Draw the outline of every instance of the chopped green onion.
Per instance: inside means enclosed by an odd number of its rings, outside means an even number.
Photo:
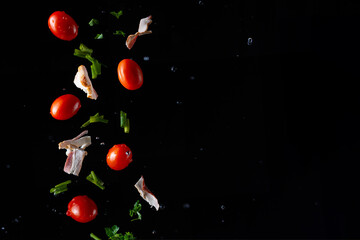
[[[93,116],[90,116],[89,120],[82,125],[81,128],[87,127],[89,124],[99,122],[106,123],[107,125],[108,121],[107,119],[104,119],[104,115],[99,115],[99,113],[97,113]]]
[[[56,195],[60,193],[64,192],[68,190],[67,185],[71,183],[71,180],[68,180],[59,184],[55,185],[55,187],[50,189],[50,193],[54,193],[52,194]]]
[[[89,48],[85,45],[82,43],[81,43],[79,48],[81,52],[87,53],[91,55],[93,52],[93,50]]]
[[[128,117],[127,119],[127,113],[126,113],[122,111],[120,111],[120,127],[124,129],[124,133],[129,133],[130,129],[130,121]]]
[[[90,233],[90,237],[96,240],[102,240],[94,234],[95,233]]]
[[[98,25],[99,24],[99,20],[98,20],[94,18],[90,20],[89,25],[91,26]]]
[[[123,13],[121,9],[120,11],[117,12],[113,11],[109,13],[118,19],[119,19],[120,16],[124,14]]]
[[[91,171],[91,172],[86,178],[87,180],[91,182],[97,186],[101,189],[103,190],[105,189],[104,184],[104,182],[99,179],[94,172],[95,171]]]
[[[126,33],[120,30],[116,30],[113,34],[114,35],[122,35],[124,38],[126,34],[124,34]]]
[[[99,34],[97,34],[94,39],[103,39],[103,34],[101,33]]]
[[[94,51],[81,43],[79,49],[75,49],[74,52],[74,56],[85,58],[88,60],[92,63],[91,67],[92,79],[96,79],[98,75],[101,75],[101,66],[102,64],[96,59],[91,56],[91,55],[93,52]],[[103,37],[99,36],[97,39],[101,39]]]
[[[130,129],[130,121],[127,117],[126,122],[124,128],[124,133],[129,133]]]

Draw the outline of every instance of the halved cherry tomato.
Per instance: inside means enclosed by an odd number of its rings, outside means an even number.
[[[141,69],[139,65],[134,61],[130,59],[123,59],[118,65],[117,71],[118,73],[118,77],[120,82],[126,89],[131,90],[135,90],[140,88],[143,84],[143,74]]]
[[[51,14],[48,20],[48,26],[52,33],[59,39],[69,41],[74,39],[78,34],[78,26],[73,18],[67,14],[63,11],[55,11],[55,12]]]
[[[60,120],[66,120],[72,117],[78,112],[81,107],[81,104],[79,99],[75,96],[71,94],[65,94],[55,99],[51,106],[50,111],[50,113],[55,119]]]
[[[75,197],[70,201],[68,205],[68,209],[66,213],[66,215],[71,217],[72,218],[77,222],[86,223],[93,220],[97,216],[98,212],[98,210],[97,206],[93,200],[87,196],[85,195],[80,195]]]
[[[117,144],[112,147],[108,152],[106,160],[108,165],[111,169],[119,171],[125,168],[133,161],[132,158],[132,153],[130,149],[127,145],[123,144]]]

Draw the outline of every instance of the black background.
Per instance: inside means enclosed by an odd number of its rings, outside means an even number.
[[[104,228],[117,224],[121,232],[130,231],[140,238],[359,238],[358,226],[359,144],[360,121],[358,77],[360,5],[357,1],[202,1],[149,1],[45,2],[40,5],[30,2],[13,3],[3,9],[1,34],[3,40],[1,62],[2,104],[2,157],[0,163],[1,197],[0,239],[88,239],[91,232],[106,240]],[[110,124],[93,124],[88,127],[93,143],[89,148],[79,177],[67,175],[62,170],[66,158],[65,151],[57,149],[57,143],[81,133],[80,125],[97,112],[105,115]],[[81,42],[94,49],[93,55],[108,66],[93,84],[99,95],[98,101],[91,100],[72,83],[78,65],[90,63],[72,55]],[[65,215],[67,204],[73,197],[85,193],[97,203],[100,212],[95,221],[81,225]],[[78,38],[70,42],[59,40],[52,35],[47,26],[47,20],[51,13],[63,9],[80,25]],[[117,80],[116,65],[124,58],[132,58],[142,67],[145,84],[137,91],[127,91]],[[128,211],[140,197],[133,186],[141,175],[158,199],[162,209],[155,211],[143,200],[143,221],[130,222]],[[57,121],[50,116],[49,109],[53,100],[66,92],[80,97],[82,107],[76,116],[66,121]],[[117,143],[125,143],[132,149],[134,161],[124,171],[116,172],[107,167],[105,160],[108,149]],[[129,34],[135,33],[140,19],[151,14],[154,18],[150,28],[154,34],[140,37],[131,51],[125,47],[125,38],[111,35],[118,28]],[[67,192],[58,196],[49,195],[50,187],[68,179],[73,181]],[[119,110],[127,111],[131,124],[130,134],[124,134],[119,125]],[[102,191],[84,179],[92,169],[105,183],[106,189]],[[108,12],[122,10],[124,14],[118,21]],[[91,18],[99,18],[101,25],[93,27],[87,25]],[[93,40],[94,35],[104,32],[104,40]],[[252,45],[246,44],[250,36],[253,40]]]

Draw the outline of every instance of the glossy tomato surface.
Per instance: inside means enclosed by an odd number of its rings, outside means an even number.
[[[71,94],[65,94],[55,99],[51,106],[50,111],[50,113],[55,119],[60,120],[65,120],[69,119],[75,115],[79,110],[81,108],[81,104],[79,99],[75,96]]]
[[[108,165],[111,169],[119,171],[127,167],[132,161],[132,152],[128,146],[124,144],[116,144],[118,145],[114,145],[108,152],[106,161]]]
[[[75,197],[70,201],[68,205],[68,209],[66,213],[66,215],[71,217],[72,218],[76,221],[83,223],[85,223],[91,221],[96,217],[98,213],[98,209],[96,204],[95,203],[92,199],[85,195],[80,195]]]
[[[67,14],[63,11],[55,11],[55,12],[51,14],[48,20],[48,26],[52,33],[59,39],[69,41],[75,39],[78,34],[78,26],[73,18]]]
[[[126,89],[131,90],[135,90],[140,88],[143,84],[143,74],[141,69],[139,65],[134,61],[130,59],[123,59],[118,65],[118,69],[117,69],[119,81]]]

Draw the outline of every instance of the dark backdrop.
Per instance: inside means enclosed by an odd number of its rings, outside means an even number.
[[[3,155],[0,162],[1,198],[0,239],[88,239],[91,231],[105,240],[104,228],[117,224],[121,232],[130,231],[140,238],[359,238],[358,224],[359,140],[359,115],[358,73],[360,6],[357,1],[200,1],[149,1],[45,2],[40,5],[30,2],[13,3],[3,9],[1,36],[3,41],[1,58]],[[110,124],[92,124],[87,128],[93,140],[79,177],[70,176],[62,171],[66,151],[57,149],[57,144],[78,134],[82,123],[97,112],[105,115]],[[89,68],[89,62],[71,55],[81,42],[92,48],[96,57],[108,66],[93,84],[99,95],[98,101],[89,100],[72,82],[78,65],[84,64]],[[67,11],[79,25],[79,36],[70,43],[53,37],[47,26],[47,18],[56,10]],[[99,216],[90,223],[80,224],[65,215],[68,202],[78,194],[85,194],[94,199],[99,209]],[[118,83],[116,71],[117,63],[124,58],[132,58],[142,67],[145,85],[137,91],[128,91]],[[130,222],[128,211],[140,197],[133,185],[142,176],[159,200],[162,208],[157,212],[143,200],[143,221]],[[76,116],[66,121],[57,121],[50,116],[49,109],[53,100],[66,92],[80,97],[82,108]],[[133,151],[133,161],[126,170],[115,172],[107,167],[105,160],[108,149],[117,143],[126,143]],[[129,34],[135,33],[140,19],[151,14],[154,18],[150,28],[154,34],[140,37],[131,51],[125,48],[125,38],[110,34],[118,28]],[[73,181],[67,192],[56,197],[49,193],[49,188],[68,179]],[[119,110],[127,111],[131,122],[130,134],[124,134],[119,125]],[[92,169],[105,183],[106,189],[102,191],[84,179]],[[101,25],[94,27],[87,25],[91,18],[99,18]],[[125,14],[117,20],[108,12],[122,10]],[[101,31],[105,37],[101,41],[92,38]]]

